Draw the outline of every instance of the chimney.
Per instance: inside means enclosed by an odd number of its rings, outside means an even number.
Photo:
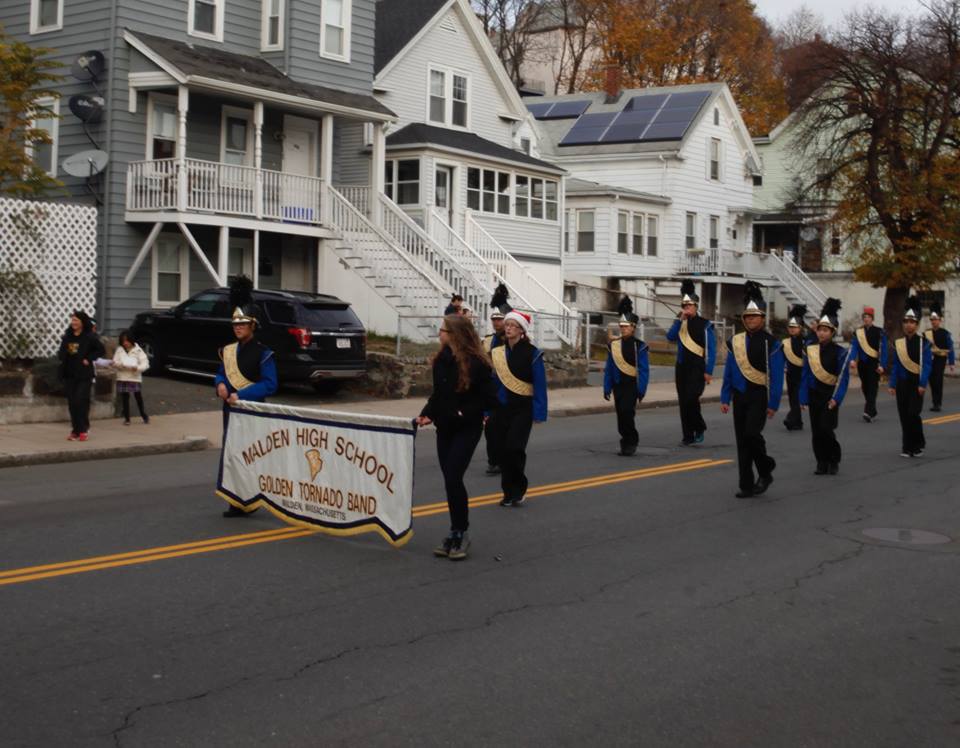
[[[611,63],[606,66],[605,75],[605,85],[604,89],[606,94],[606,104],[611,104],[616,102],[620,96],[620,68],[615,64]]]

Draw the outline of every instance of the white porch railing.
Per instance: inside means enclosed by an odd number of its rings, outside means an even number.
[[[319,225],[323,223],[322,205],[323,183],[319,178],[196,159],[163,159],[133,162],[127,166],[127,211],[162,211],[201,212],[239,216],[273,221]]]
[[[719,271],[719,250],[715,249],[687,249],[681,253],[677,269],[678,273],[697,274],[717,274]]]
[[[368,216],[370,215],[370,188],[367,186],[359,186],[343,185],[336,188],[338,192],[342,195],[361,213]]]

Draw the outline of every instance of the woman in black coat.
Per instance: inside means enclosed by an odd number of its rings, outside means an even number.
[[[451,532],[434,551],[437,556],[460,560],[466,557],[470,541],[468,537],[468,495],[463,478],[482,434],[484,413],[496,402],[491,367],[473,324],[464,316],[448,315],[443,318],[439,333],[441,346],[433,360],[433,392],[417,420],[418,425],[434,424],[437,431],[437,452],[444,478],[451,521]]]
[[[71,431],[67,440],[86,441],[88,437],[90,403],[95,360],[106,355],[104,346],[94,331],[90,317],[84,311],[75,311],[71,316],[69,326],[62,339],[58,355],[71,421]]]

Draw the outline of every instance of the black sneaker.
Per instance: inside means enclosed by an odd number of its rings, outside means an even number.
[[[941,407],[939,405],[935,405],[930,408],[930,412],[939,412],[941,411]]]
[[[449,557],[451,548],[454,542],[454,536],[455,534],[452,530],[449,535],[443,539],[442,543],[433,549],[433,552],[436,557]]]
[[[828,471],[828,467],[826,463],[818,462],[814,474],[817,475],[825,475]]]
[[[467,532],[452,533],[451,544],[448,555],[451,560],[464,560],[467,556],[467,551],[470,545],[469,537]]]
[[[488,463],[486,470],[486,475],[496,475],[501,473],[501,469],[499,465]]]
[[[864,412],[862,415],[862,418],[865,423],[870,423],[873,421],[873,417],[868,414],[869,413]]]
[[[839,463],[830,463],[828,467],[828,475],[837,475],[839,470]]]
[[[618,453],[621,456],[632,456],[636,453],[637,449],[637,445],[633,445],[629,446],[621,447]]]
[[[692,438],[683,438],[679,444],[679,446],[688,447],[693,446],[696,441]]]
[[[525,503],[526,499],[525,495],[520,497],[513,500],[512,505],[514,507],[520,507]]]
[[[748,490],[741,490],[736,493],[734,497],[741,499],[749,498],[753,498],[755,494],[752,489]]]
[[[763,494],[773,482],[773,478],[772,474],[767,476],[760,476],[754,486],[753,491],[755,495]]]
[[[508,498],[505,496],[500,500],[499,505],[503,507],[513,507],[513,499]]]

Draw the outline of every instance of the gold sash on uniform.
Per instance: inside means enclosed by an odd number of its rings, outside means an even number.
[[[877,359],[879,358],[879,352],[869,344],[866,334],[865,328],[862,327],[857,329],[856,334],[860,349],[870,357]]]
[[[237,358],[238,343],[234,343],[226,346],[222,349],[222,357],[225,373],[228,380],[233,388],[238,391],[256,383],[245,378],[238,367]]]
[[[488,335],[483,339],[482,343],[484,351],[489,355],[493,349],[493,343],[494,335]]]
[[[795,354],[792,345],[792,338],[789,337],[782,340],[785,357],[789,363],[797,367],[803,367],[803,360],[802,355]]]
[[[767,377],[765,372],[759,371],[752,366],[748,359],[746,340],[746,333],[740,333],[733,336],[732,341],[732,346],[735,360],[743,376],[749,381],[757,385],[766,386],[767,382]]]
[[[492,362],[497,375],[501,382],[507,389],[515,394],[523,396],[532,397],[534,393],[534,388],[532,383],[528,383],[516,377],[510,370],[506,355],[506,351],[507,345],[502,345],[493,349],[491,353]]]
[[[924,335],[931,345],[931,349],[934,356],[946,357],[950,351],[938,347],[935,342],[933,329],[925,331]]]
[[[617,338],[611,341],[610,348],[613,360],[618,370],[626,376],[637,377],[637,367],[629,364],[623,356],[622,349],[622,338]]]
[[[907,339],[904,337],[896,340],[895,346],[898,359],[903,367],[909,372],[915,375],[919,375],[921,370],[919,364],[913,361],[908,352],[907,347]],[[922,361],[922,338],[920,344],[920,357]]]
[[[830,374],[823,366],[820,356],[820,346],[818,342],[807,347],[807,358],[812,372],[818,381],[829,386],[836,386],[838,379],[838,375]]]
[[[684,319],[681,324],[679,335],[681,341],[684,347],[697,356],[704,357],[705,355],[704,347],[697,344],[692,338],[688,330],[688,320]]]

